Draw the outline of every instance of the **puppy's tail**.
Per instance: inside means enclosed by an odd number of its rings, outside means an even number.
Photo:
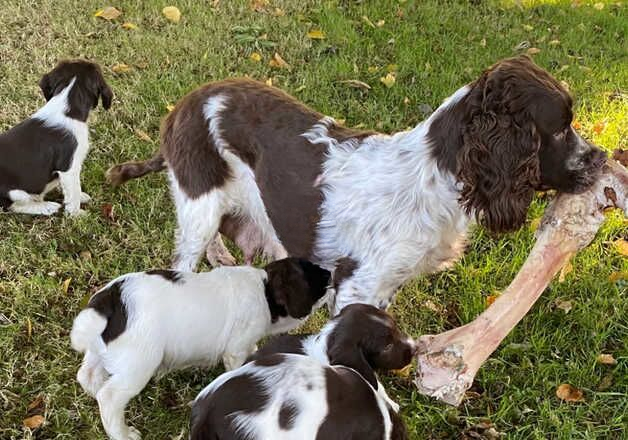
[[[94,309],[92,308],[86,308],[80,312],[74,321],[70,335],[71,344],[72,348],[78,352],[83,353],[85,352],[96,343],[107,326],[108,320]]]
[[[116,165],[107,170],[105,175],[107,180],[111,185],[116,186],[121,185],[129,180],[143,176],[149,173],[161,171],[166,168],[166,163],[162,154],[158,152],[153,158],[143,161],[131,161]]]

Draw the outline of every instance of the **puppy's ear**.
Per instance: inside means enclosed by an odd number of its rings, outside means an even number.
[[[312,297],[310,293],[310,287],[302,267],[295,258],[288,258],[270,263],[265,267],[268,277],[267,282],[267,286],[276,304],[283,307],[291,317],[299,319],[305,317],[310,314],[312,307],[316,302]]]
[[[328,354],[331,365],[341,365],[349,367],[357,371],[374,389],[378,389],[377,379],[374,371],[367,360],[360,345],[351,340],[343,335],[339,335],[339,337],[334,339],[328,349]]]
[[[39,86],[46,100],[47,101],[48,101],[52,98],[53,94],[53,90],[54,90],[50,75],[49,74],[45,74],[41,79],[39,82]]]
[[[113,97],[113,93],[112,91],[105,81],[101,77],[101,83],[98,92],[101,100],[102,106],[105,110],[109,110],[111,106],[112,101]]]
[[[315,301],[324,296],[327,290],[330,285],[331,273],[325,269],[305,259],[299,259],[298,261],[304,273],[306,279],[310,288],[310,294]]]

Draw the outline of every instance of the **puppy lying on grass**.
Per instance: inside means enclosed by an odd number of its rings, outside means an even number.
[[[248,266],[222,267],[203,273],[187,273],[163,270],[126,274],[112,281],[91,298],[86,309],[80,312],[74,322],[70,337],[73,349],[86,354],[76,378],[86,392],[97,399],[104,428],[113,440],[140,439],[139,432],[125,423],[124,412],[127,403],[142,390],[155,373],[192,366],[212,366],[222,359],[227,370],[238,368],[254,350],[258,340],[267,335],[280,333],[296,328],[311,312],[313,307],[322,301],[330,280],[329,272],[305,260],[286,258],[269,264],[263,270]]]

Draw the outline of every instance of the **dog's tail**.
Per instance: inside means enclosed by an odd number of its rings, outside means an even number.
[[[107,170],[106,174],[106,178],[109,183],[114,186],[117,186],[121,185],[129,180],[143,176],[149,173],[161,171],[166,168],[166,163],[162,154],[158,152],[153,158],[143,161],[131,161],[116,165]]]
[[[107,326],[108,320],[94,309],[90,307],[81,311],[74,321],[70,335],[71,344],[72,348],[78,352],[83,353],[85,352],[96,343]]]

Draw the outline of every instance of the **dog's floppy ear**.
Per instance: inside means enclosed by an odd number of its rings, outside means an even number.
[[[52,98],[54,89],[53,86],[50,76],[51,75],[47,73],[41,78],[39,82],[39,86],[46,100],[47,101],[48,101]]]
[[[270,263],[264,268],[267,273],[267,293],[271,295],[273,299],[278,306],[283,307],[290,316],[297,319],[306,317],[311,311],[312,306],[316,303],[316,299],[311,298],[309,285],[303,269],[296,258],[287,258]]]
[[[339,325],[334,329],[333,333],[329,336],[328,343],[327,353],[329,357],[330,365],[341,365],[349,367],[357,371],[374,389],[378,388],[376,376],[374,371],[367,360],[361,343],[361,339],[359,335],[354,334],[351,330],[352,325]],[[354,322],[353,325],[360,325]]]
[[[105,81],[101,77],[101,83],[98,90],[99,95],[101,100],[102,106],[107,111],[111,106],[112,101],[113,97],[113,92]]]

